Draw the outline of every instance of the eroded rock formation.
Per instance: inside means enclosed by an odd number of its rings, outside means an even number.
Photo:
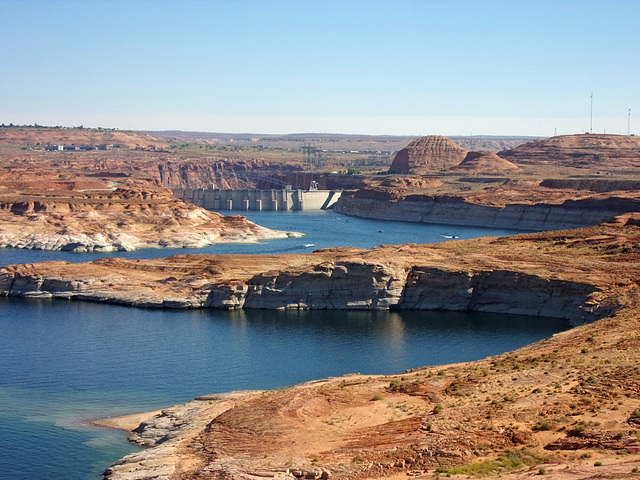
[[[640,210],[640,198],[636,192],[621,195],[601,194],[579,194],[575,192],[557,191],[539,188],[536,183],[536,188],[504,186],[485,191],[481,194],[453,195],[442,194],[438,195],[404,194],[400,191],[365,188],[355,192],[344,192],[333,209],[337,212],[358,217],[402,221],[534,230],[544,230],[574,228],[597,224],[617,215]]]
[[[442,136],[434,135],[430,135],[418,139],[412,142],[406,147],[398,152],[387,172],[391,174],[398,173],[420,175],[436,173],[440,171],[457,165],[465,158],[467,151],[458,146],[453,140]]]
[[[469,151],[466,155],[462,162],[451,169],[455,171],[463,171],[479,173],[499,173],[512,171],[520,169],[519,167],[512,163],[498,156],[496,153],[488,151]]]
[[[245,242],[299,235],[291,232],[272,231],[248,221],[244,216],[225,216],[208,211],[177,199],[166,190],[150,188],[119,188],[112,190],[107,188],[102,190],[81,191],[55,190],[0,194],[0,247],[47,250],[94,251],[127,251],[141,248],[186,247],[200,247],[220,242]]]
[[[622,234],[619,226],[601,226],[588,229],[497,238],[486,238],[429,245],[382,246],[367,250],[348,248],[325,249],[308,254],[286,255],[260,255],[260,262],[247,255],[203,255],[175,256],[165,259],[133,261],[116,258],[101,259],[85,264],[67,264],[60,261],[0,268],[0,292],[5,295],[86,300],[158,308],[196,308],[341,309],[435,309],[529,314],[565,318],[575,323],[590,321],[611,312],[603,288],[610,280],[610,257],[602,253],[621,244],[633,244],[639,232],[629,219],[620,222],[628,229]],[[586,277],[581,266],[589,258],[590,272]],[[576,257],[578,245],[582,248],[580,257]],[[539,261],[549,254],[549,261]]]

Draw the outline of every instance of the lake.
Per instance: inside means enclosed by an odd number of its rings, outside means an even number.
[[[566,321],[490,314],[441,312],[345,312],[317,311],[303,312],[245,311],[236,312],[151,310],[78,302],[0,298],[0,479],[58,478],[76,480],[99,479],[102,471],[119,458],[140,448],[126,442],[124,432],[97,428],[85,423],[88,419],[156,409],[191,400],[197,395],[243,389],[273,389],[314,379],[351,373],[376,374],[398,373],[413,367],[472,360],[508,351],[546,337],[569,327]],[[248,244],[223,244],[192,251],[198,253],[288,253],[333,246],[371,247],[382,244],[439,242],[452,235],[467,238],[488,235],[508,235],[515,231],[376,221],[346,217],[329,212],[249,212],[248,218],[271,228],[305,232],[307,237]],[[148,258],[192,252],[184,249],[91,254],[0,249],[0,264],[19,263],[56,259],[85,261],[105,256]]]

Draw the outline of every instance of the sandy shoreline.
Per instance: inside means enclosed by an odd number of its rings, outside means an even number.
[[[138,413],[106,418],[89,420],[88,423],[99,427],[120,429],[130,433],[142,423],[147,421],[161,414],[163,410],[156,410],[154,411]]]

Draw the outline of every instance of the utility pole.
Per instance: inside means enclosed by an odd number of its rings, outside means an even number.
[[[629,107],[628,112],[628,131],[627,135],[631,136],[630,123],[630,114],[631,110]]]
[[[590,128],[589,133],[593,133],[593,93],[591,93],[590,98]]]

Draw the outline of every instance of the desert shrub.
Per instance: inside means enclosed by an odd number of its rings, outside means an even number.
[[[519,450],[508,451],[501,455],[495,460],[490,460],[457,467],[437,467],[436,473],[444,473],[452,475],[459,475],[482,476],[514,470],[527,466],[531,466],[545,462],[547,458],[539,455],[525,447]]]
[[[570,436],[580,436],[583,432],[587,430],[587,426],[583,423],[579,423],[571,428],[567,433]]]
[[[537,422],[533,428],[534,430],[539,431],[548,431],[553,429],[554,427],[553,423],[549,420],[544,419],[546,420],[541,420]]]

